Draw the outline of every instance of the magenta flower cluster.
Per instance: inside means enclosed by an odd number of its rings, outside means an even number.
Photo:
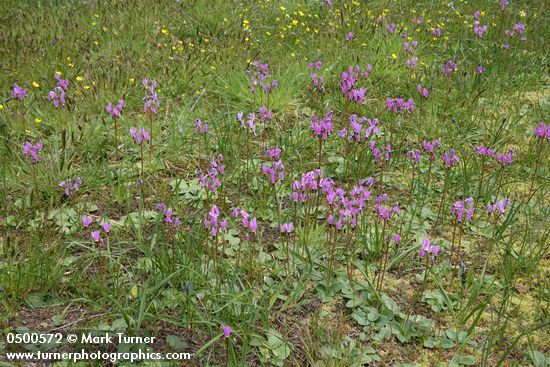
[[[209,128],[208,124],[202,122],[202,121],[200,118],[196,118],[194,122],[195,123],[194,134],[199,134],[199,133],[204,135],[205,134],[208,132]]]
[[[454,166],[458,164],[460,160],[458,156],[455,154],[455,150],[451,148],[448,152],[444,152],[442,158],[444,162],[446,167],[449,168]]]
[[[133,138],[134,142],[140,145],[141,145],[145,142],[149,142],[150,140],[150,136],[149,132],[145,129],[143,128],[139,128],[133,127],[131,128],[130,129],[130,133]]]
[[[418,57],[413,57],[411,58],[406,60],[405,65],[405,66],[410,68],[413,69],[416,67],[418,61]]]
[[[332,119],[333,115],[333,111],[328,111],[322,119],[318,117],[320,116],[314,115],[310,126],[313,132],[319,139],[326,140],[328,136],[331,132],[333,128]]]
[[[344,95],[347,98],[351,101],[361,104],[366,103],[366,95],[367,89],[363,87],[361,88],[357,88],[357,84],[360,77],[368,78],[369,74],[372,70],[372,65],[369,64],[364,70],[361,66],[349,67],[347,71],[342,72],[341,77],[341,91]]]
[[[41,149],[42,150],[43,146],[41,142],[37,142],[36,144],[33,144],[27,141],[26,141],[23,146],[22,148],[24,155],[27,159],[31,159],[32,163],[36,163],[40,160],[40,156],[39,158],[38,153]]]
[[[476,153],[481,156],[494,156],[496,151],[495,149],[487,147],[483,145],[481,145],[476,148]]]
[[[386,194],[382,194],[374,198],[375,200],[374,211],[377,215],[378,222],[387,221],[391,220],[392,214],[399,215],[400,211],[399,203],[395,202],[390,206],[384,204],[389,200],[389,196]]]
[[[500,214],[504,214],[506,210],[506,208],[510,205],[511,201],[507,198],[496,202],[488,204],[487,211],[490,213],[499,212]]]
[[[294,227],[293,223],[282,223],[280,226],[280,233],[291,233],[294,231]]]
[[[102,244],[103,240],[101,236],[101,232],[99,230],[95,230],[91,232],[91,236],[94,241],[94,242]],[[82,216],[81,220],[85,228],[88,228],[93,222],[93,218],[90,216],[83,215],[85,216]],[[101,225],[101,229],[102,229],[104,233],[109,233],[111,229],[111,225],[109,222],[105,222]]]
[[[421,246],[419,253],[419,256],[422,257],[432,254],[434,258],[435,257],[438,256],[440,250],[439,246],[432,245],[430,240],[428,239],[424,239]]]
[[[458,69],[458,67],[456,63],[452,60],[448,60],[443,66],[442,69],[443,74],[445,75],[449,75]]]
[[[313,88],[318,91],[322,91],[326,90],[324,85],[327,79],[323,76],[319,76],[317,72],[321,70],[322,65],[322,61],[316,61],[316,62],[308,64],[308,69],[310,73],[310,76],[312,80]]]
[[[392,152],[392,148],[390,144],[388,144],[384,147],[381,149],[377,147],[375,141],[371,141],[369,144],[369,147],[371,150],[375,161],[389,161],[391,152]]]
[[[542,121],[541,120],[534,130],[534,133],[537,139],[541,141],[550,139],[550,125],[547,125]]]
[[[321,178],[321,169],[317,169],[303,174],[300,180],[295,180],[293,183],[293,190],[291,196],[294,202],[304,202],[310,198],[311,192],[318,190],[318,186],[324,183],[326,179]]]
[[[435,140],[431,142],[426,140],[424,140],[422,144],[422,148],[427,152],[431,154],[429,159],[433,161],[436,157],[436,151],[435,153],[436,148],[440,147],[441,145],[438,139]]]
[[[455,215],[458,222],[462,223],[464,218],[464,213],[466,213],[466,222],[471,222],[472,221],[475,209],[474,206],[474,201],[472,197],[469,197],[463,201],[458,201],[454,203],[450,210],[451,214]]]
[[[408,150],[406,153],[406,157],[413,162],[413,164],[419,163],[422,155],[421,151],[417,149],[413,150]]]
[[[509,1],[507,0],[501,0],[499,5],[500,5],[501,10],[504,11],[507,7],[509,5]]]
[[[473,29],[475,34],[478,38],[483,38],[484,34],[486,33],[488,29],[488,25],[481,25],[479,21],[475,20],[477,21],[474,21],[474,25]]]
[[[403,51],[406,55],[407,53],[412,54],[415,50],[415,49],[418,45],[418,41],[414,41],[410,42],[406,41],[403,44]]]
[[[172,209],[168,208],[164,203],[161,203],[157,205],[157,209],[161,212],[163,213],[164,221],[164,222],[177,228],[181,225],[181,221],[178,217],[174,217],[174,213]]]
[[[245,239],[248,240],[257,232],[257,218],[253,217],[251,218],[250,214],[246,211],[235,207],[232,211],[232,217],[241,219],[241,224],[245,233]]]
[[[73,196],[79,189],[79,187],[81,183],[81,179],[78,177],[74,179],[69,178],[59,183],[58,186],[64,188],[64,192],[66,196]]]
[[[388,111],[390,111],[396,113],[401,113],[410,112],[414,111],[414,101],[412,97],[409,98],[407,102],[402,98],[386,98],[386,104]]]
[[[379,131],[378,127],[379,123],[379,119],[369,119],[365,117],[360,117],[355,114],[352,114],[349,119],[350,121],[351,131],[345,128],[341,129],[338,133],[338,137],[345,138],[349,141],[354,140],[357,142],[360,142],[363,136],[367,138],[371,136],[371,134],[378,135]],[[364,133],[362,128],[366,126]],[[365,126],[365,122],[367,123]]]
[[[497,153],[495,157],[502,165],[503,166],[505,166],[513,163],[514,151],[512,148],[508,148],[510,149],[507,149],[506,153]]]
[[[56,73],[55,78],[57,81],[56,87],[48,93],[48,97],[52,102],[55,108],[57,108],[60,106],[64,107],[66,103],[65,93],[68,91],[69,81],[61,78],[61,75]]]
[[[26,97],[27,93],[27,91],[23,88],[18,85],[19,84],[14,84],[13,91],[12,89],[11,97],[15,99],[22,100]]]
[[[265,92],[269,93],[278,86],[278,80],[269,81],[269,75],[270,77],[269,68],[268,62],[263,64],[256,60],[252,64],[252,70],[247,70],[247,73],[250,79],[251,85],[250,90],[254,94],[259,86]]]
[[[327,218],[328,224],[335,227],[337,230],[341,230],[347,225],[354,227],[356,226],[360,217],[364,213],[368,200],[370,200],[371,194],[368,188],[372,182],[371,180],[360,180],[358,184],[353,187],[348,194],[343,188],[334,188],[334,181],[326,179],[322,185],[322,190],[326,197],[326,201],[330,209],[330,213]]]
[[[210,230],[211,235],[215,237],[221,232],[227,230],[227,220],[220,220],[220,210],[216,205],[212,205],[207,217],[204,221],[205,228]]]
[[[423,98],[424,96],[425,98],[429,96],[429,92],[427,88],[424,87],[420,84],[417,85],[417,89]]]
[[[123,99],[120,99],[117,105],[113,105],[110,101],[107,105],[106,108],[106,112],[110,114],[113,118],[117,118],[121,117],[122,110],[124,107],[125,103]]]
[[[157,80],[152,80],[150,84],[147,78],[142,79],[142,84],[145,89],[144,104],[143,111],[146,113],[150,113],[156,115],[160,106],[160,101],[158,96],[157,87]]]
[[[278,181],[283,181],[285,176],[284,171],[284,166],[280,158],[281,150],[277,147],[269,149],[265,151],[266,156],[271,159],[271,162],[267,164],[263,164],[261,170],[262,174],[269,175],[271,184],[275,184]]]
[[[205,172],[201,172],[199,178],[200,183],[202,187],[207,187],[213,193],[220,185],[221,187],[220,175],[225,172],[225,167],[223,163],[223,157],[220,153],[219,155],[210,161],[209,167]]]

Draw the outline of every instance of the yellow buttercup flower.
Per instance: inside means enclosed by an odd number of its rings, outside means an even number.
[[[526,12],[522,10],[522,11],[519,12],[519,16],[522,17],[526,17]]]
[[[0,111],[3,111],[4,109],[4,107],[1,103],[0,105]]]
[[[34,82],[33,80],[32,85],[34,88],[38,88],[40,86],[39,83],[38,84],[35,80]]]
[[[393,59],[397,59],[397,55],[394,53],[393,52],[391,56],[392,58]]]
[[[76,81],[82,81],[85,79],[81,76],[77,76],[76,79]]]
[[[135,84],[135,78],[131,78],[130,77],[129,82],[133,84],[134,82]]]
[[[138,296],[138,289],[136,285],[133,285],[130,291],[130,296],[133,298],[137,298]]]
[[[43,120],[42,119],[38,117],[37,116],[34,120],[34,122],[38,124],[39,123]]]

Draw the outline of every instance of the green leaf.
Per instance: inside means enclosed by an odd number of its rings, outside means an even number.
[[[454,347],[454,342],[451,340],[446,338],[442,338],[440,342],[440,346],[445,349],[449,349]]]
[[[385,294],[382,294],[381,298],[383,303],[390,312],[395,316],[399,315],[400,313],[399,307],[395,301],[391,298]]]
[[[364,311],[360,310],[357,310],[352,313],[352,317],[360,324],[358,325],[364,326],[369,324],[367,317],[367,315]]]
[[[167,343],[173,350],[181,350],[187,347],[187,343],[181,340],[182,339],[175,335],[169,335],[165,338]]]
[[[65,321],[63,315],[57,314],[52,317],[52,321],[54,326],[58,326],[62,325]]]
[[[73,263],[78,260],[78,257],[74,256],[67,256],[69,257],[62,258],[57,261],[58,264],[64,266],[69,266]]]
[[[476,362],[476,360],[474,356],[467,355],[465,356],[458,355],[454,357],[453,360],[456,364],[466,366],[471,366],[475,364]]]
[[[441,341],[440,339],[432,337],[427,337],[429,338],[424,339],[423,346],[427,348],[433,348],[439,346]]]
[[[372,322],[373,322],[379,319],[380,315],[377,308],[372,307],[368,307],[369,312],[367,315],[368,320]]]
[[[533,351],[530,355],[532,362],[534,363],[535,367],[545,367],[550,366],[550,359],[546,358],[544,354],[538,351]]]

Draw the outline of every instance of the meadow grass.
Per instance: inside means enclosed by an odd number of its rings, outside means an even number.
[[[146,1],[48,1],[4,1],[0,3],[0,155],[1,159],[0,262],[0,326],[4,333],[33,331],[120,330],[129,336],[150,335],[159,337],[152,350],[193,352],[189,366],[280,366],[550,366],[549,309],[549,167],[548,10],[543,1],[326,1]],[[51,350],[51,345],[30,344],[26,350]],[[13,347],[0,340],[1,354]]]

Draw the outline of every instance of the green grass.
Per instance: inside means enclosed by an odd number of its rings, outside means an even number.
[[[85,329],[122,330],[129,335],[149,334],[160,338],[153,350],[193,352],[192,365],[363,366],[549,366],[549,177],[548,140],[538,141],[532,131],[540,121],[548,122],[550,99],[548,87],[548,12],[543,1],[514,1],[502,12],[497,1],[457,2],[439,1],[334,1],[333,8],[314,1],[70,1],[5,1],[0,4],[0,162],[0,327],[4,334],[32,330],[66,332]],[[333,131],[322,145],[322,174],[347,192],[363,178],[375,177],[370,196],[356,226],[337,231],[326,220],[332,212],[323,195],[313,192],[310,200],[297,206],[291,198],[293,181],[319,166],[319,142],[309,126],[313,117],[334,110]],[[143,107],[142,78],[157,79],[161,106],[153,121],[153,146],[133,144],[129,128],[151,126]],[[357,86],[367,88],[366,104],[347,103],[340,92],[341,73],[351,66],[372,64],[373,72]],[[351,114],[380,119],[379,135],[354,144],[336,136]],[[280,82],[271,94],[251,92],[248,73],[254,60],[269,63],[270,80]],[[286,178],[273,186],[260,169],[268,161],[264,149],[279,146]],[[241,127],[235,114],[256,112],[263,105],[274,111],[270,125],[258,124],[256,135]],[[226,168],[214,193],[200,186],[198,177],[220,153]],[[373,197],[385,193],[402,208],[389,222],[377,221]],[[472,223],[460,225],[449,211],[454,202],[474,196],[476,209]],[[442,146],[432,164],[425,153],[417,166],[404,157],[407,151],[439,138]],[[46,94],[54,88],[56,71],[70,81],[65,108],[55,109]],[[228,221],[228,232],[214,238],[203,226],[214,203]],[[514,163],[503,167],[493,158],[482,159],[474,152],[482,143],[504,154],[509,147],[515,150]],[[414,97],[415,112],[398,114],[387,111],[385,99]],[[308,63],[322,60],[326,91],[313,92]],[[258,219],[258,231],[253,237],[231,213],[236,206]],[[442,249],[434,262],[423,260],[417,254],[425,237]],[[125,99],[117,137],[105,104]],[[392,144],[391,160],[381,165],[367,146],[372,138],[380,149]],[[66,178],[82,178],[79,192],[67,198],[58,184]],[[182,222],[178,229],[166,223],[156,206],[164,202]],[[44,144],[34,165],[22,152],[25,141]],[[487,205],[508,197],[512,202],[503,215],[488,215]],[[472,28],[474,11],[483,11],[479,21],[490,26],[483,39],[475,36]],[[113,227],[99,246],[89,234],[106,221]],[[460,164],[446,169],[440,154],[455,148]],[[517,23],[525,23],[526,41],[503,34]],[[23,102],[10,98],[14,82],[29,91]],[[210,126],[206,136],[193,134],[196,117]],[[451,58],[459,69],[445,77],[440,68]],[[403,53],[403,41],[419,41],[413,55]],[[293,222],[296,231],[280,235],[278,225]],[[0,341],[0,361],[15,346]],[[416,69],[404,67],[411,56],[419,57]],[[221,323],[232,327],[231,338],[223,338]],[[89,229],[82,225],[83,214],[95,218]],[[429,98],[419,96],[417,84],[429,88]],[[436,40],[430,32],[440,26],[443,36]],[[26,345],[27,350],[48,349],[45,345]],[[343,39],[350,30],[356,37],[351,43]],[[393,22],[397,26],[393,35],[384,27]],[[397,247],[391,239],[395,233],[402,237]],[[475,74],[478,64],[486,67],[483,75]],[[412,23],[421,16],[425,24]]]

